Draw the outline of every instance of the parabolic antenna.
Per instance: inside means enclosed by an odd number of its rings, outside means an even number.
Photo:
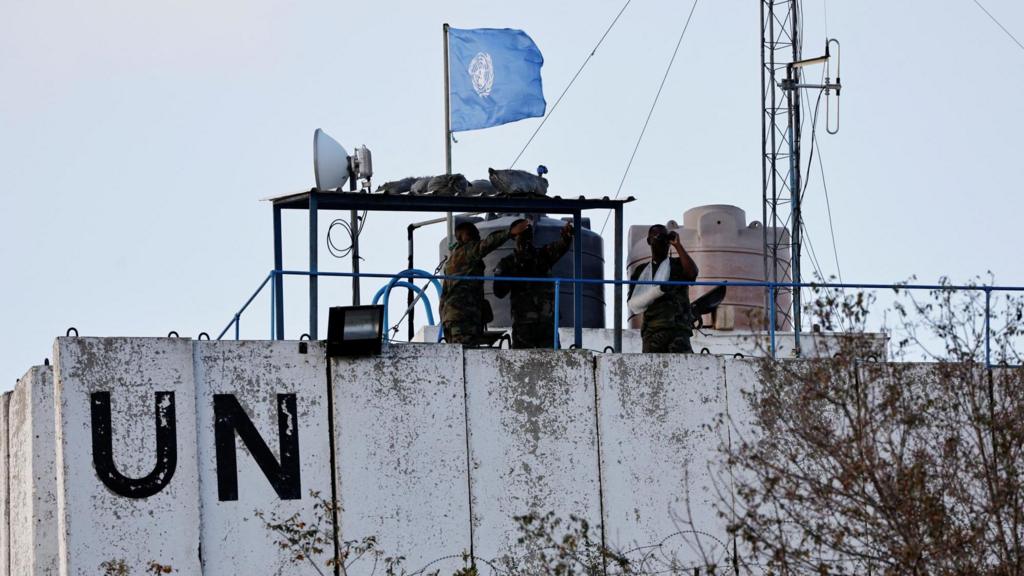
[[[349,173],[349,156],[344,147],[320,128],[314,131],[314,168],[317,190],[332,190],[342,187],[348,179]]]

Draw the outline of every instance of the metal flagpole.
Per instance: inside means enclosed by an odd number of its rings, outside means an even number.
[[[445,130],[444,134],[445,142],[445,161],[446,175],[452,174],[451,147],[450,95],[449,47],[449,23],[443,23],[443,38],[444,44],[443,48],[444,60],[444,92],[445,114]],[[453,213],[448,211],[446,218],[448,241],[449,246],[452,243],[454,234]]]

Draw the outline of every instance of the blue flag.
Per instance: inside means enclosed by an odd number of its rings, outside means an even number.
[[[541,117],[545,114],[546,104],[543,94],[540,70],[543,64],[543,56],[531,38],[524,31],[512,29],[461,29],[449,28],[449,56],[451,131],[456,132],[491,127],[531,117]]]

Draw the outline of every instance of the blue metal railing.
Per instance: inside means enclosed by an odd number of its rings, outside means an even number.
[[[297,270],[272,270],[218,336],[218,341],[234,326],[235,338],[239,338],[240,317],[268,283],[271,283],[271,340],[275,334],[277,314],[274,293],[277,282],[269,282],[274,278],[287,276],[350,277],[388,279],[391,289],[402,279],[426,279],[435,284],[442,280],[525,282],[535,283],[542,282],[553,284],[557,296],[562,283],[570,283],[574,285],[612,285],[633,286],[637,285],[731,287],[765,288],[768,292],[768,304],[769,318],[768,325],[770,352],[774,358],[776,350],[777,315],[776,292],[781,289],[873,290],[916,291],[948,290],[955,291],[980,291],[984,293],[985,310],[984,323],[984,353],[986,366],[991,367],[991,298],[993,293],[1004,292],[1024,293],[1024,286],[955,285],[949,284],[926,284],[836,283],[832,282],[804,283],[760,281],[653,281],[582,278],[536,277],[453,276],[430,274],[418,270],[412,275],[407,269],[397,274],[305,271]],[[560,298],[556,296],[554,304],[554,347],[559,348],[558,324],[560,308]],[[428,321],[433,325],[433,318],[428,314]]]

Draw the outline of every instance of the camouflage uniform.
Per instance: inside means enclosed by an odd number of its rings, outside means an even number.
[[[689,286],[662,286],[663,295],[653,302],[644,312],[641,332],[644,353],[692,353],[691,343],[693,317],[688,294]],[[671,257],[667,259],[670,266],[668,281],[692,281],[696,278],[688,277],[677,258]],[[652,264],[647,263],[636,268],[631,276],[631,280],[639,280],[645,267]],[[627,295],[631,296],[636,285],[630,285]]]
[[[511,291],[512,335],[513,349],[540,348],[552,348],[554,344],[554,292],[553,283],[497,282],[494,283],[495,296],[502,298]],[[548,277],[551,269],[565,254],[572,244],[572,235],[567,235],[541,248],[531,246],[527,249],[518,248],[511,254],[500,261],[495,271],[495,276],[526,277]]]
[[[440,306],[440,314],[447,342],[468,345],[478,345],[486,323],[491,320],[484,315],[486,303],[482,281],[457,280],[446,279],[443,283],[443,291]],[[493,232],[485,239],[458,243],[451,251],[444,269],[445,276],[483,276],[485,271],[484,257],[508,240],[509,234],[507,230]]]

